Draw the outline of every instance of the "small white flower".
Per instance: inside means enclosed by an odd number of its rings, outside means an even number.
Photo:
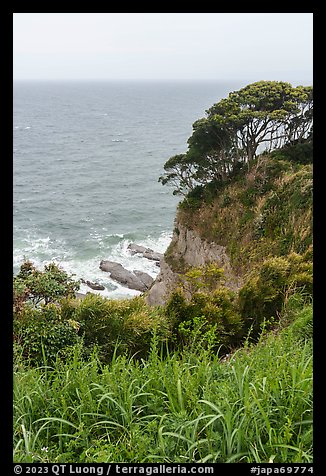
[[[48,451],[48,447],[44,447],[40,449],[42,450],[40,451],[43,451],[47,453]]]

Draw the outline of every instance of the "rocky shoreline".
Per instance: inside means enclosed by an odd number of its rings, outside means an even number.
[[[125,269],[120,263],[107,260],[102,260],[99,265],[99,268],[104,272],[109,273],[111,279],[130,289],[136,290],[142,292],[148,291],[154,283],[153,277],[142,271],[136,269],[132,271]],[[156,266],[160,267],[160,263],[164,255],[153,250],[137,244],[135,243],[129,243],[128,248],[132,256],[138,254],[142,255],[145,258],[156,262]],[[82,278],[79,280],[93,290],[105,290],[105,286],[98,283],[89,281]],[[80,293],[76,293],[76,297],[83,299],[86,294]]]
[[[130,271],[125,268],[119,263],[107,260],[101,260],[99,267],[102,271],[110,273],[110,278],[131,289],[143,292],[148,291],[154,283],[154,279],[148,274],[139,270]],[[128,246],[128,250],[130,251],[131,255],[140,254],[145,258],[151,260],[156,261],[157,265],[160,265],[160,262],[163,257],[163,254],[155,252],[154,250],[138,245],[135,243],[130,243]]]
[[[110,278],[129,288],[143,292],[149,289],[152,284],[154,280],[151,276],[144,272],[136,270],[130,271],[126,269],[119,263],[107,260],[102,260],[99,267],[102,271],[110,273]]]
[[[225,286],[229,289],[236,291],[242,286],[242,278],[232,269],[231,262],[225,247],[212,242],[208,242],[200,237],[198,233],[189,229],[176,219],[175,224],[175,228],[170,246],[169,255],[160,261],[160,271],[149,291],[146,295],[146,302],[151,306],[164,305],[173,291],[179,283],[181,271],[173,268],[173,262],[184,263],[184,266],[199,267],[209,263],[215,263],[218,267],[223,268],[225,275]]]

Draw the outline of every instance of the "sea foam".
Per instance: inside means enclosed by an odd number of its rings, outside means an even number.
[[[100,260],[108,260],[117,262],[130,271],[138,270],[147,273],[155,279],[159,272],[159,268],[155,261],[144,258],[141,254],[132,255],[128,247],[132,240],[121,234],[101,235],[97,232],[91,232],[90,237],[97,242],[98,248],[96,253],[88,258],[84,252],[70,249],[65,240],[54,240],[49,237],[42,237],[30,235],[16,244],[13,263],[15,274],[19,269],[20,265],[27,259],[33,262],[38,269],[43,270],[45,265],[54,262],[64,270],[76,280],[83,279],[103,285],[106,289],[102,291],[92,289],[81,282],[80,289],[81,294],[89,292],[115,299],[131,297],[141,294],[140,292],[123,286],[110,278],[110,274],[99,269]],[[165,231],[157,236],[148,236],[137,240],[137,244],[150,248],[159,253],[164,253],[171,239],[171,233]],[[106,247],[105,242],[108,237],[119,241]]]

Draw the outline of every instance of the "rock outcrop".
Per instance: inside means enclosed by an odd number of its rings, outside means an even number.
[[[149,259],[149,260],[153,260],[158,262],[162,259],[164,255],[160,253],[152,251],[146,251],[143,253],[143,257]]]
[[[100,284],[91,282],[88,280],[81,279],[80,281],[85,284],[89,287],[94,290],[105,290],[105,286],[101,285]]]
[[[153,282],[153,278],[149,275],[141,271],[136,271],[132,272],[126,269],[119,263],[111,261],[106,260],[102,260],[99,267],[102,271],[109,272],[112,279],[129,288],[143,292],[148,290]]]
[[[169,296],[173,290],[177,287],[179,280],[179,275],[172,271],[171,267],[167,264],[164,258],[161,261],[160,269],[160,273],[156,278],[151,288],[146,295],[146,302],[150,305],[155,306],[164,305]]]
[[[162,259],[164,255],[160,253],[158,253],[149,248],[143,247],[145,246],[138,245],[134,243],[129,243],[128,248],[130,251],[132,255],[139,254],[140,254],[145,258],[149,259],[150,260],[158,261],[158,262]]]
[[[146,251],[153,252],[151,251],[154,251],[149,248],[143,247],[145,246],[138,245],[134,243],[130,243],[127,248],[128,249],[130,250],[132,256],[133,255],[138,254],[142,254]]]
[[[154,279],[148,274],[142,271],[137,270],[133,270],[133,272],[143,283],[147,290],[148,289],[153,285]]]
[[[194,231],[177,222],[170,246],[165,256],[160,262],[160,272],[146,296],[147,303],[150,305],[164,305],[172,291],[177,287],[180,280],[181,271],[174,269],[173,263],[182,264],[184,268],[191,267],[198,267],[213,262],[219,267],[224,268],[225,278],[225,284],[229,289],[237,290],[241,285],[241,279],[233,272],[225,247],[212,242],[212,244],[204,240]]]

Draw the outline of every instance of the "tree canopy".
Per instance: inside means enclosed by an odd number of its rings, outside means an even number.
[[[198,120],[193,125],[193,132],[188,141],[188,150],[184,153],[173,156],[164,165],[165,174],[158,179],[163,185],[170,184],[175,187],[174,194],[180,194],[185,195],[197,186],[206,184],[214,180],[224,181],[234,169],[236,164],[250,163],[261,152],[274,150],[284,146],[312,139],[313,115],[313,86],[300,86],[294,87],[289,83],[277,81],[260,81],[248,85],[238,91],[232,92],[226,98],[221,100],[206,111],[206,117]]]

